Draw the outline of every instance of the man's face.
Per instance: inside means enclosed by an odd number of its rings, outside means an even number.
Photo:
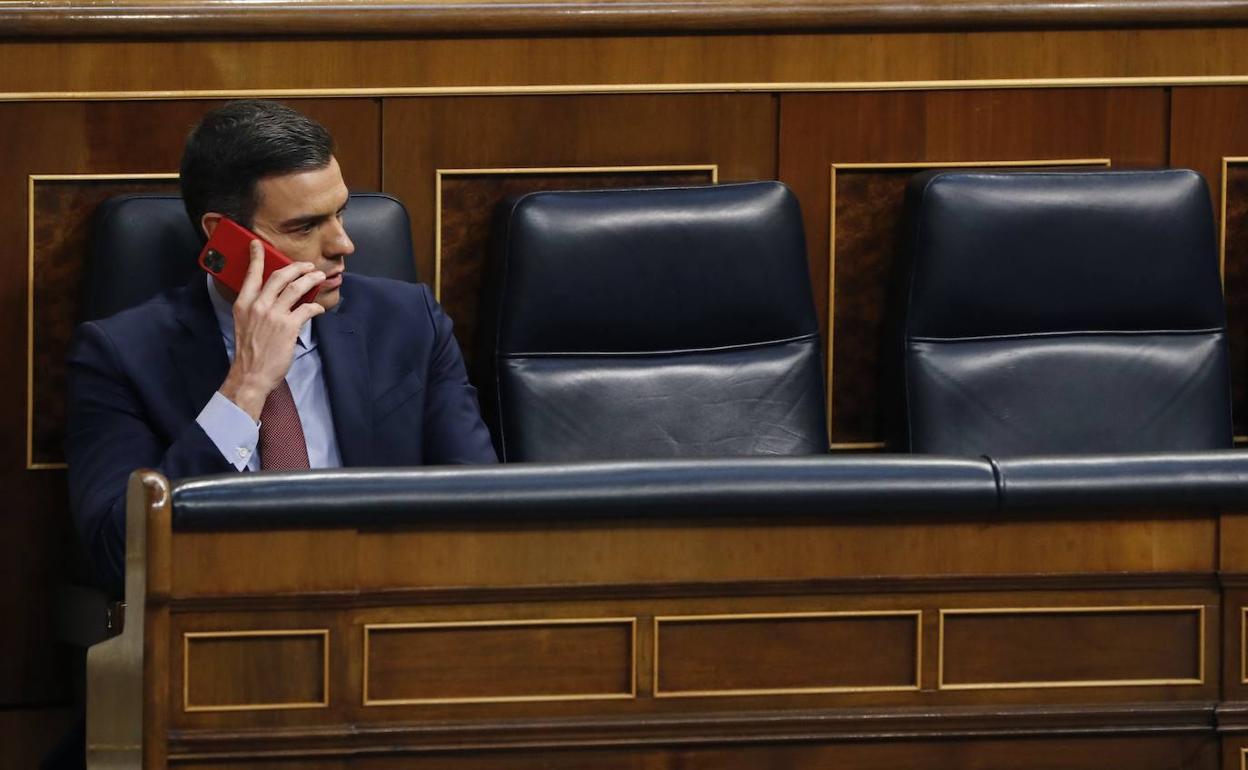
[[[338,305],[346,255],[353,254],[354,246],[342,226],[342,213],[348,201],[348,190],[343,180],[337,160],[333,156],[324,168],[264,178],[257,183],[258,204],[252,222],[252,230],[293,260],[312,263],[328,277],[321,286],[315,301],[328,310]]]

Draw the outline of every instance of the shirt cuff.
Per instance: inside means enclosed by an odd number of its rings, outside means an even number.
[[[259,437],[259,425],[242,409],[218,391],[213,396],[197,416],[196,421],[221,453],[223,457],[240,471],[246,470],[255,456]]]

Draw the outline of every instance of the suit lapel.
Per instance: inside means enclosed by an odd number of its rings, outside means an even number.
[[[170,353],[182,377],[193,414],[202,409],[225,379],[229,369],[229,361],[219,327],[211,305],[204,276],[197,272],[175,306],[175,315],[183,327],[181,337],[171,343]]]
[[[313,324],[331,408],[334,427],[343,466],[363,466],[377,464],[372,455],[372,403],[368,373],[368,359],[363,336],[347,307],[345,285],[343,297],[336,312],[324,313],[314,319]]]

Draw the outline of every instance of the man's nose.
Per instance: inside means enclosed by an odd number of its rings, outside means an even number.
[[[330,256],[339,257],[345,257],[351,255],[355,249],[354,244],[348,235],[340,218],[334,218],[332,226],[334,228],[329,243]]]

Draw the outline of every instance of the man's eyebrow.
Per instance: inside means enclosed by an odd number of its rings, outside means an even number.
[[[319,214],[299,216],[286,220],[279,224],[279,229],[288,229],[322,222],[328,219],[332,216],[336,216],[342,213],[346,209],[347,205],[345,202],[334,214]]]

